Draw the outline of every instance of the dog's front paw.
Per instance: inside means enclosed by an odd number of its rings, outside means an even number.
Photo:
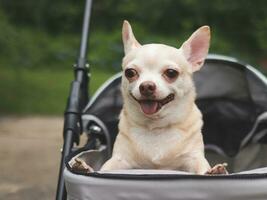
[[[224,164],[218,164],[213,167],[206,172],[205,174],[208,175],[216,175],[225,174],[229,174],[226,168],[227,167],[227,163],[222,163]]]
[[[85,161],[79,158],[75,158],[75,162],[72,166],[72,169],[78,172],[89,173],[94,172],[94,169],[87,164],[86,163]]]

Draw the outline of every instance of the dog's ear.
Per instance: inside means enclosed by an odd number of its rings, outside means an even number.
[[[134,34],[133,34],[131,26],[128,21],[124,20],[122,30],[122,37],[124,48],[125,55],[130,51],[135,48],[137,48],[141,46],[137,40],[135,38]]]
[[[192,67],[192,71],[194,72],[200,69],[202,66],[208,53],[210,41],[210,30],[209,26],[202,26],[192,34],[188,40],[184,42],[181,48],[187,60],[191,65]]]

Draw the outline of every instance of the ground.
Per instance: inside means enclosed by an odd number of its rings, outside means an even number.
[[[56,186],[57,182],[60,156],[60,150],[63,141],[62,136],[63,118],[57,117],[5,117],[0,118],[0,171],[0,199],[11,200],[19,200],[23,199],[32,200],[48,200],[55,199]]]

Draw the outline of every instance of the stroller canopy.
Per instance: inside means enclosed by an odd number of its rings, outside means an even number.
[[[267,117],[266,113],[267,109],[267,81],[265,77],[253,67],[242,63],[232,58],[216,55],[209,55],[205,62],[204,66],[200,71],[195,73],[193,78],[196,86],[197,94],[197,98],[196,103],[202,112],[204,121],[203,134],[206,147],[229,156],[234,156],[238,153],[239,149],[254,140],[265,143],[267,139],[265,136],[267,128],[265,124],[261,122],[267,121]],[[106,82],[96,93],[84,110],[83,117],[84,128],[87,132],[89,122],[93,120],[97,123],[101,122],[109,134],[112,145],[118,132],[118,117],[123,104],[120,90],[121,76],[121,72]]]

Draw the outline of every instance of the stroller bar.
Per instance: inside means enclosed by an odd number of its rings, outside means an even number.
[[[66,134],[68,130],[69,130],[73,131],[74,135],[73,136],[73,142],[76,142],[74,143],[79,144],[79,136],[81,133],[81,127],[80,129],[81,123],[81,119],[80,112],[81,114],[80,103],[80,98],[82,90],[81,89],[81,83],[78,81],[73,81],[71,85],[70,94],[70,95],[68,99],[68,103],[65,111],[64,126],[64,139],[66,136]]]
[[[68,130],[65,135],[63,148],[61,158],[58,183],[57,187],[56,200],[65,200],[67,196],[66,190],[63,177],[63,173],[65,166],[64,162],[67,155],[69,155],[70,152],[73,145],[73,141],[72,136],[73,138],[73,132],[70,130]]]
[[[92,0],[87,0],[86,3],[85,8],[85,12],[83,24],[82,36],[80,50],[80,58],[82,58],[86,59],[87,51],[87,44],[89,32],[90,17],[91,13]]]
[[[76,74],[76,80],[80,82],[81,84],[81,92],[80,108],[82,110],[89,100],[88,90],[89,86],[88,77],[88,73],[90,73],[89,69],[89,65],[87,62],[87,52],[89,32],[90,18],[91,14],[92,0],[86,0],[85,8],[84,13],[83,25],[82,32],[82,36],[80,46],[79,56],[77,62],[78,63],[74,65]]]
[[[77,62],[74,66],[75,74],[75,80],[72,82],[67,106],[66,107],[64,118],[64,129],[63,133],[64,137],[64,143],[61,158],[59,173],[59,177],[58,181],[56,199],[59,200],[64,200],[67,196],[63,177],[63,173],[65,166],[64,162],[66,157],[71,151],[73,147],[74,143],[79,144],[79,138],[82,131],[81,117],[81,113],[83,109],[89,100],[88,88],[89,80],[88,76],[89,70],[89,66],[87,63],[87,46],[89,31],[89,26],[91,11],[92,0],[86,0],[83,23],[82,36],[79,55]]]

